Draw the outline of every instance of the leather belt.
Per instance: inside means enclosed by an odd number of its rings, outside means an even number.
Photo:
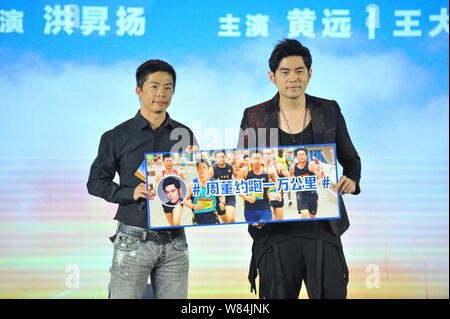
[[[169,242],[174,238],[171,231],[156,231],[148,230],[138,227],[126,225],[120,222],[118,227],[118,231],[119,231],[139,239],[144,242],[147,241],[153,241],[160,244],[165,244]]]

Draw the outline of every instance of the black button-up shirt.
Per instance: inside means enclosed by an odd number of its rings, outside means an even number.
[[[144,158],[144,153],[160,152],[183,151],[190,145],[198,145],[192,131],[186,126],[170,118],[168,113],[164,122],[157,130],[153,130],[147,120],[138,112],[135,117],[128,120],[102,135],[97,157],[92,164],[87,185],[88,192],[92,195],[100,197],[109,202],[120,204],[114,219],[129,225],[147,228],[148,224],[146,200],[142,199],[135,201],[133,197],[135,187],[143,181],[134,175]],[[116,171],[121,179],[119,184],[113,182]]]

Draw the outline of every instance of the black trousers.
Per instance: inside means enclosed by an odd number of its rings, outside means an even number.
[[[259,297],[262,299],[266,298],[271,299],[297,299],[304,281],[310,299],[341,299],[346,298],[347,293],[348,275],[348,270],[342,250],[338,247],[325,241],[315,239],[301,238],[293,238],[274,245],[266,251],[256,266],[260,278],[259,283]]]

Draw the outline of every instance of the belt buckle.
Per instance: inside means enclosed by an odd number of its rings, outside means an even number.
[[[156,235],[156,239],[155,241],[160,244],[163,244],[168,242],[169,240],[169,235],[168,233],[164,231],[165,232],[158,232]]]

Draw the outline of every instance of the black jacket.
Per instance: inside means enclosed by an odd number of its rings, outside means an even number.
[[[361,163],[360,158],[350,139],[345,122],[339,106],[335,101],[320,98],[312,96],[306,94],[306,104],[310,111],[314,140],[316,144],[336,143],[337,159],[343,168],[343,174],[356,182],[356,188],[355,195],[360,193],[360,189],[359,185],[361,170]],[[277,93],[272,99],[244,110],[238,144],[238,148],[253,147],[263,144],[268,145],[278,144],[278,141],[270,141],[270,130],[266,130],[264,136],[266,141],[258,141],[258,134],[256,134],[256,141],[257,145],[249,145],[248,135],[244,134],[247,128],[279,128],[278,122],[279,102],[279,94]],[[332,231],[338,238],[349,228],[349,219],[341,196],[339,196],[341,211],[341,219],[329,221]],[[272,226],[269,224],[259,230],[249,225],[249,232],[255,241],[261,242],[266,240],[270,233]]]

